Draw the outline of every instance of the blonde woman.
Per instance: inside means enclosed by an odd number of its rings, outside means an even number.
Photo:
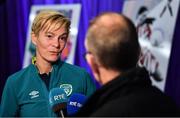
[[[91,95],[95,90],[95,86],[88,73],[83,69],[79,67],[72,65],[66,63],[60,60],[60,56],[66,44],[69,33],[70,25],[70,20],[60,13],[56,11],[49,11],[41,11],[36,17],[33,22],[32,27],[31,37],[32,41],[36,48],[36,60],[34,64],[31,64],[26,68],[10,76],[7,81],[4,89],[1,104],[2,109],[1,116],[12,117],[10,116],[32,117],[30,116],[43,117],[51,117],[56,115],[50,107],[49,104],[49,91],[53,88],[59,88],[66,89],[66,93],[68,97],[73,93],[79,93],[83,94],[87,96]]]

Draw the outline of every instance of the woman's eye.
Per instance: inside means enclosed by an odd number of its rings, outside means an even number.
[[[62,41],[66,41],[67,38],[65,37],[60,37],[61,42]]]
[[[48,38],[51,38],[53,36],[51,35],[47,35]]]

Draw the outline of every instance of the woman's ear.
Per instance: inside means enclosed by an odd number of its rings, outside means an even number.
[[[33,31],[31,34],[31,39],[33,44],[36,45],[37,39],[37,37],[35,33]]]

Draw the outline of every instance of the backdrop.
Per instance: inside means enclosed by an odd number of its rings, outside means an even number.
[[[79,30],[77,40],[77,44],[75,58],[75,64],[87,69],[91,73],[90,69],[85,61],[82,56],[85,51],[84,47],[84,43],[85,33],[87,30],[90,19],[91,19],[101,13],[107,11],[121,12],[122,10],[124,0],[8,0],[0,2],[0,58],[0,96],[1,96],[5,81],[9,75],[21,69],[23,60],[25,44],[26,40],[26,35],[29,17],[30,9],[32,5],[53,4],[64,4],[81,3],[82,5],[80,20],[79,26]],[[180,43],[180,39],[179,41],[180,36],[179,32],[180,28],[180,16],[178,12],[178,15],[175,32],[174,34],[172,48],[172,53],[171,53],[169,66],[165,91],[165,93],[169,95],[176,101],[179,106],[180,104],[180,76],[179,71],[180,73],[180,46],[178,46]]]

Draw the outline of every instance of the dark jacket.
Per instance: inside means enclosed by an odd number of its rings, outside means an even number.
[[[177,108],[174,102],[167,96],[158,89],[155,87],[151,85],[151,82],[147,71],[143,68],[136,68],[116,78],[103,86],[92,95],[84,106],[77,114],[77,116],[177,116],[178,114]]]

